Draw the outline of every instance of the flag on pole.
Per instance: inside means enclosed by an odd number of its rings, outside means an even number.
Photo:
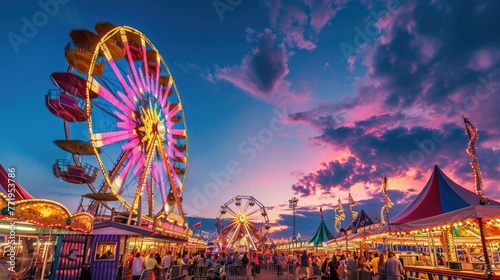
[[[198,222],[194,224],[191,228],[192,229],[194,229],[198,227],[201,227],[201,221],[198,221]]]
[[[323,219],[323,215],[322,206],[320,206],[319,214],[322,219]]]
[[[348,197],[350,206],[356,206],[356,203],[350,193],[349,192]]]

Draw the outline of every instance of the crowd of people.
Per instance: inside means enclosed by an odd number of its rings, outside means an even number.
[[[133,252],[126,261],[124,270],[133,280],[139,279],[144,270],[151,270],[150,279],[159,279],[161,268],[170,268],[175,265],[188,265],[189,274],[193,275],[198,271],[206,271],[210,268],[225,266],[231,266],[238,275],[246,275],[250,280],[256,268],[260,268],[260,264],[275,268],[278,277],[285,273],[294,274],[296,279],[312,279],[314,275],[321,275],[322,280],[337,280],[344,277],[346,273],[364,271],[381,280],[399,280],[404,273],[403,267],[399,259],[395,257],[394,252],[382,253],[372,252],[360,257],[355,251],[347,255],[316,255],[305,251],[289,253],[259,254],[255,252],[243,253],[236,252],[232,253],[208,254],[201,252],[190,254],[185,253],[174,255],[169,251],[162,258],[159,253],[151,253],[147,255]]]
[[[173,257],[171,250],[162,258],[159,253],[150,253],[147,257],[145,253],[135,252],[131,252],[125,263],[121,274],[125,271],[132,280],[140,279],[141,274],[147,270],[151,271],[150,280],[159,279],[160,270],[165,268],[169,269],[175,265],[188,265],[189,274],[193,275],[197,271],[207,271],[208,268],[212,268],[223,265],[230,265],[238,269],[238,273],[247,275],[250,280],[252,274],[251,265],[258,265],[263,262],[262,255],[253,252],[247,253],[234,253],[228,254],[224,253],[216,254],[206,254],[203,252],[198,252],[191,254],[185,253],[183,254],[179,253]],[[122,275],[119,274],[118,279],[122,279]]]
[[[359,271],[363,271],[369,274],[374,278],[384,280],[400,279],[404,272],[403,266],[398,258],[396,258],[394,252],[389,252],[387,256],[383,253],[372,252],[366,254],[366,256],[358,256],[357,252],[350,253],[347,257],[344,255],[316,255],[312,253],[307,254],[306,250],[301,252],[295,252],[287,255],[275,253],[271,259],[271,263],[275,264],[278,277],[285,272],[294,274],[296,279],[312,279],[314,275],[321,275],[321,279],[326,280],[337,280],[341,278],[345,278],[345,273],[359,273]],[[293,267],[293,271],[289,270]]]

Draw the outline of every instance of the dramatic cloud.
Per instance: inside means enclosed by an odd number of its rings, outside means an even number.
[[[220,68],[216,69],[215,76],[219,79],[228,81],[245,91],[257,97],[264,99],[269,99],[277,90],[281,84],[283,78],[287,75],[289,71],[287,63],[287,53],[284,44],[275,44],[276,36],[270,29],[265,29],[263,33],[257,35],[253,40],[251,35],[248,39],[256,42],[258,46],[254,48],[251,54],[244,57],[240,66],[235,66]],[[252,34],[252,30],[247,31]]]
[[[500,102],[500,40],[493,29],[500,25],[500,18],[495,14],[500,8],[500,2],[494,1],[439,1],[412,1],[399,8],[397,12],[385,14],[376,24],[381,35],[368,43],[359,59],[366,68],[366,75],[358,80],[353,98],[333,104],[319,106],[315,109],[290,115],[291,120],[315,128],[320,134],[312,139],[316,143],[329,146],[336,151],[347,151],[348,154],[325,163],[318,169],[304,174],[292,187],[294,192],[303,196],[319,194],[332,194],[337,190],[344,191],[352,185],[368,185],[367,191],[376,190],[384,173],[393,178],[406,178],[410,176],[415,180],[425,181],[433,165],[437,164],[445,168],[455,181],[472,182],[473,173],[469,165],[470,158],[465,152],[468,139],[464,131],[461,114],[467,115],[480,130],[478,154],[484,178],[498,181],[500,165],[498,161],[499,149],[492,139],[498,139],[500,115],[493,113]],[[354,58],[348,62],[348,67],[354,66]]]
[[[401,9],[396,15],[392,14],[380,19],[378,25],[384,35],[376,41],[373,51],[366,58],[365,62],[369,69],[371,83],[363,87],[371,87],[373,83],[380,85],[377,90],[385,93],[385,104],[387,108],[407,109],[417,106],[424,106],[436,112],[447,112],[449,116],[474,111],[474,101],[485,107],[492,101],[483,102],[497,92],[500,84],[493,79],[499,79],[500,48],[498,36],[493,36],[495,26],[500,26],[500,20],[493,11],[500,9],[500,3],[493,1],[484,2],[472,1],[461,2],[451,1],[430,2],[424,1],[414,1]],[[360,88],[360,92],[367,89]]]

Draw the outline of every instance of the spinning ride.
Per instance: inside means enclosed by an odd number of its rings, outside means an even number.
[[[142,200],[147,201],[147,216],[151,220],[159,209],[154,207],[157,200],[164,211],[184,220],[184,215],[181,204],[188,163],[187,134],[183,108],[177,88],[167,65],[154,45],[138,30],[125,26],[115,26],[109,23],[100,23],[95,26],[96,33],[89,30],[73,30],[70,34],[72,42],[66,46],[65,57],[69,64],[68,72],[56,72],[50,76],[59,89],[47,93],[45,100],[49,111],[63,119],[65,138],[54,142],[72,156],[55,162],[53,166],[54,175],[68,182],[88,185],[92,193],[83,196],[91,199],[86,211],[96,216],[98,209],[122,211],[121,218],[129,224],[142,216]],[[98,187],[93,183],[100,180]]]
[[[221,206],[221,209],[216,219],[216,224],[218,235],[219,250],[224,250],[228,251],[247,247],[246,250],[258,250],[261,245],[263,245],[267,238],[269,227],[269,219],[264,205],[252,196],[236,196]]]

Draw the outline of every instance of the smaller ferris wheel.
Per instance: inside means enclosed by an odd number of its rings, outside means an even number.
[[[238,195],[222,205],[216,220],[216,224],[218,236],[219,249],[229,251],[244,247],[248,250],[257,250],[266,240],[269,228],[269,218],[265,206],[252,196],[246,196]]]

